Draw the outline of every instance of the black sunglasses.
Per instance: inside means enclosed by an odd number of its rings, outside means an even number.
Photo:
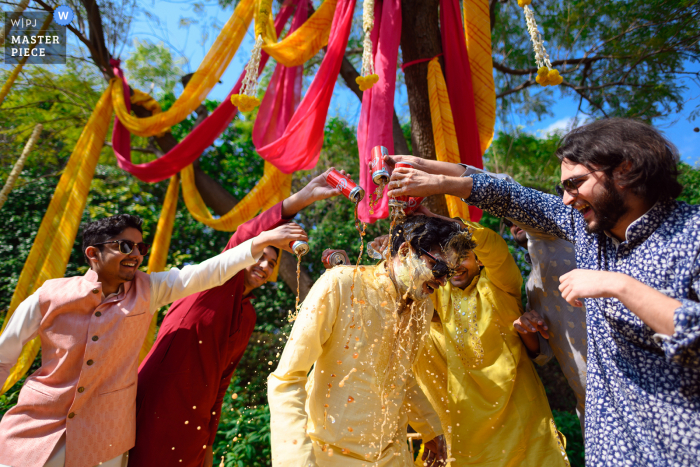
[[[132,241],[128,240],[115,240],[113,241],[102,242],[100,243],[96,243],[92,246],[94,246],[117,243],[119,251],[124,254],[131,254],[135,246],[138,248],[139,252],[142,256],[146,256],[149,251],[150,245],[142,242],[136,243]]]
[[[578,196],[579,192],[579,185],[575,182],[583,177],[584,177],[593,173],[606,170],[607,169],[598,169],[587,173],[564,180],[559,184],[555,188],[557,195],[563,197],[564,192],[568,193],[570,196],[574,197]]]
[[[423,248],[420,248],[421,251],[435,262],[435,263],[431,270],[433,274],[436,279],[440,279],[444,277],[449,278],[454,275],[454,270],[448,266],[445,262],[435,257],[430,253]]]

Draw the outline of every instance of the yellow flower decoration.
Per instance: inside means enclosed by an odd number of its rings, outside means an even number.
[[[362,92],[369,89],[377,82],[379,78],[377,74],[373,74],[368,76],[358,76],[355,80],[359,87]]]
[[[260,105],[261,101],[255,97],[250,96],[243,94],[236,94],[231,96],[231,101],[233,105],[237,107],[239,111],[244,112],[248,112]]]
[[[525,7],[523,6],[530,5],[532,1],[533,0],[518,0],[518,5],[521,7]]]
[[[559,73],[558,69],[551,69],[547,66],[543,66],[538,69],[538,74],[536,78],[536,82],[542,86],[553,85],[560,85],[563,81],[563,77]]]

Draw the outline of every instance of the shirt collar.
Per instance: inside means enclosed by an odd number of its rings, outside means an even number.
[[[635,245],[643,242],[655,231],[674,209],[676,205],[676,200],[669,200],[665,201],[658,201],[644,214],[631,223],[627,228],[625,234],[625,241],[630,245]],[[611,238],[616,248],[621,242],[608,232],[606,230],[605,235]]]

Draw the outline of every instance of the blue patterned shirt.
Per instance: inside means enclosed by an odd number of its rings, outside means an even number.
[[[587,319],[587,365],[585,424],[586,466],[700,466],[700,240],[700,207],[674,201],[659,202],[627,228],[625,241],[619,243],[604,235],[587,234],[586,223],[578,211],[564,204],[558,197],[478,174],[473,176],[473,190],[467,202],[500,217],[508,217],[572,242],[575,246],[577,267],[587,269],[603,269],[626,274],[681,302],[681,306],[674,312],[674,334],[670,336],[657,334],[617,299],[586,299]]]

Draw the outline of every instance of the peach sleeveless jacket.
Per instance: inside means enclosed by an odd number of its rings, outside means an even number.
[[[135,280],[124,283],[123,292],[102,302],[101,286],[94,271],[90,270],[85,276],[49,280],[41,287],[39,299],[42,317],[38,333],[42,346],[42,366],[27,379],[20,393],[17,405],[8,411],[0,423],[0,463],[16,467],[42,467],[65,430],[66,436],[66,465],[72,467],[91,467],[122,454],[135,445],[135,409],[138,356],[150,322],[150,276],[138,271]]]

